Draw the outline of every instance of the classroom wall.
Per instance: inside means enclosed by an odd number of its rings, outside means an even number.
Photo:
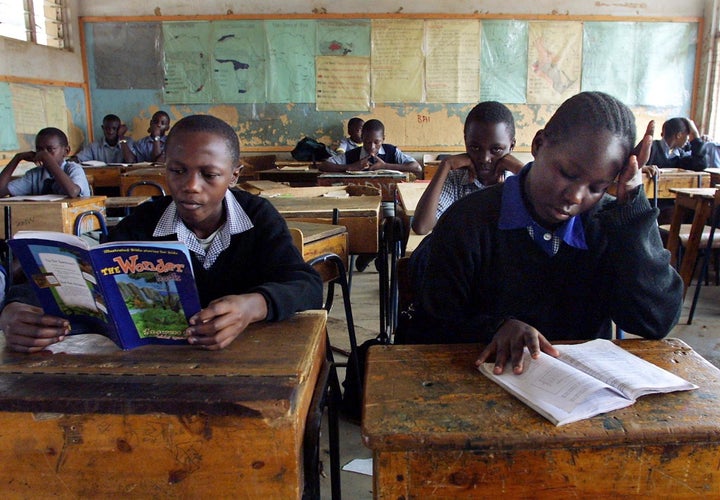
[[[280,1],[262,0],[229,1],[211,0],[157,0],[150,2],[143,0],[109,1],[80,0],[80,16],[144,16],[203,15],[233,13],[238,14],[277,14],[300,13],[428,13],[461,14],[481,13],[500,14],[594,15],[635,16],[703,16],[705,4],[714,0],[648,0],[641,2],[624,1],[602,2],[595,0],[487,0],[475,2],[464,0],[368,0],[361,2],[357,0],[334,0],[325,2],[310,0],[284,0]]]

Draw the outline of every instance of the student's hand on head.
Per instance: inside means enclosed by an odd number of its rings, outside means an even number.
[[[118,139],[123,139],[127,133],[128,132],[128,128],[125,124],[121,124],[118,129],[117,133]]]
[[[49,162],[56,162],[52,155],[48,151],[43,150],[36,153],[33,161],[39,166],[47,167]]]
[[[538,358],[540,351],[556,357],[560,354],[541,333],[533,327],[517,319],[508,319],[503,323],[494,336],[491,342],[481,353],[476,363],[478,367],[494,357],[495,361],[493,372],[497,374],[502,374],[507,363],[511,363],[513,373],[518,374],[522,373],[524,368],[522,361],[524,348],[527,347],[533,358]]]
[[[685,119],[686,122],[690,131],[688,139],[689,140],[691,141],[701,136],[700,135],[699,131],[693,120],[689,119]]]
[[[186,329],[189,343],[203,347],[210,350],[216,350],[225,348],[253,322],[264,320],[267,316],[267,304],[264,296],[258,293],[231,295],[222,297],[213,301],[205,308],[190,318],[190,327]]]
[[[634,149],[633,154],[637,156],[639,166],[644,166],[650,158],[652,144],[655,128],[655,120],[649,120],[644,136]]]
[[[162,136],[163,131],[163,127],[158,123],[151,123],[150,127],[148,129],[148,134],[153,137],[158,137]]]
[[[646,130],[646,134],[641,141],[636,147],[633,154],[629,157],[626,164],[619,173],[617,180],[617,191],[616,196],[618,203],[623,204],[627,202],[632,194],[633,196],[637,188],[642,185],[642,172],[639,165],[644,165],[650,157],[650,153],[654,128],[654,122],[650,121]]]
[[[70,325],[67,320],[45,314],[41,308],[18,302],[13,302],[6,305],[0,316],[0,327],[4,332],[6,339],[6,346],[11,350],[19,352],[36,352],[61,341],[70,333]]]
[[[21,152],[16,154],[15,157],[18,161],[24,161],[33,162],[35,161],[36,153],[35,151],[24,151],[26,152]]]

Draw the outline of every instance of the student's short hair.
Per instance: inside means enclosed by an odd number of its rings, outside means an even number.
[[[620,139],[626,156],[629,156],[634,148],[636,129],[634,115],[628,107],[616,98],[605,93],[593,91],[594,92],[582,92],[568,99],[560,106],[547,123],[544,129],[544,136],[549,140],[557,144],[574,137],[577,130],[583,128],[595,131],[606,130]]]
[[[348,130],[352,127],[353,127],[364,124],[364,120],[362,118],[356,117],[352,117],[354,118],[349,119],[347,126]]]
[[[157,116],[165,116],[170,122],[170,117],[168,113],[162,110],[161,110],[154,112],[151,118],[151,119]]]
[[[374,119],[370,119],[364,123],[362,127],[361,134],[363,135],[367,132],[376,132],[380,131],[384,135],[385,131],[384,124],[380,120]]]
[[[57,137],[59,142],[61,146],[68,147],[69,143],[67,135],[61,130],[57,128],[53,127],[42,128],[37,134],[35,139],[36,143],[42,138],[47,137]]]
[[[117,115],[113,114],[108,114],[103,117],[103,123],[110,121],[114,121],[121,122],[121,120]]]
[[[675,117],[670,119],[669,119],[664,123],[662,128],[663,136],[667,137],[671,137],[679,133],[687,134],[691,133],[687,124],[684,118],[680,117]]]
[[[166,150],[169,150],[177,135],[181,133],[208,133],[216,135],[223,139],[230,154],[232,159],[233,165],[238,165],[240,156],[240,146],[239,139],[233,128],[228,124],[220,119],[210,115],[188,115],[175,123],[175,125],[171,128],[166,141]]]
[[[470,123],[485,123],[490,124],[505,123],[511,138],[515,139],[515,125],[514,118],[511,111],[502,103],[495,101],[485,101],[476,105],[467,115],[464,125],[464,134],[466,134]]]

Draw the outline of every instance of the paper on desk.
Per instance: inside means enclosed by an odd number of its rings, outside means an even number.
[[[95,167],[108,166],[105,162],[97,160],[86,160],[81,163],[82,166]]]
[[[373,458],[361,459],[357,458],[352,460],[342,467],[342,470],[359,473],[365,475],[372,476],[373,464]]]

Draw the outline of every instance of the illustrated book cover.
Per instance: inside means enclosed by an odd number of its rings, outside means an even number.
[[[188,319],[201,309],[188,249],[184,244],[176,241],[128,242],[113,242],[90,247],[83,239],[65,233],[46,231],[20,231],[8,242],[33,287],[46,314],[67,318],[71,325],[71,334],[88,333],[99,333],[107,336],[124,350],[147,344],[163,344],[186,343],[184,332],[188,325]]]

